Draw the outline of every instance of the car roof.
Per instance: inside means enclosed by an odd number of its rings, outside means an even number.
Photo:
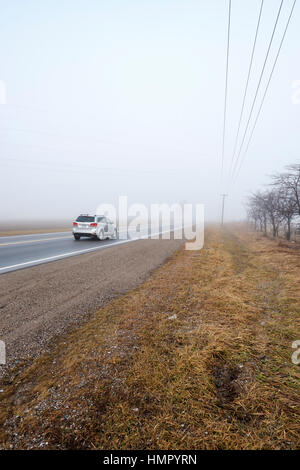
[[[100,214],[81,214],[78,216],[82,216],[95,217],[104,217],[104,215]]]

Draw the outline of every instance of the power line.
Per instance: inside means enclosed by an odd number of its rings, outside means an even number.
[[[264,0],[261,0],[261,4],[259,14],[254,41],[251,56],[247,79],[246,82],[243,99],[241,111],[238,124],[238,128],[235,141],[234,148],[231,161],[229,173],[231,173],[233,163],[237,149],[237,147],[240,131],[245,105],[250,79],[253,63],[254,56],[256,48],[258,34],[261,21],[262,13],[264,4]]]
[[[236,178],[237,179],[246,155],[248,151],[250,144],[260,116],[270,84],[277,64],[284,40],[293,14],[296,3],[297,0],[294,0],[290,14],[282,37],[276,57],[273,65],[267,85],[263,96],[262,101],[255,120],[246,148],[246,149],[240,163],[239,167],[237,171]]]
[[[266,55],[263,66],[260,76],[258,84],[256,90],[253,102],[251,108],[249,116],[243,137],[239,150],[237,158],[236,158],[232,173],[232,177],[233,176],[236,170],[237,166],[245,141],[247,133],[251,120],[254,109],[258,95],[258,94],[262,80],[270,52],[274,37],[277,27],[282,8],[283,4],[283,0],[281,0],[280,6],[278,12],[274,26]]]
[[[228,84],[228,79],[229,61],[230,41],[231,19],[231,8],[232,0],[229,0],[228,20],[227,39],[227,47],[226,68],[225,89],[224,113],[223,120],[223,133],[222,150],[221,171],[221,180],[222,182],[223,174],[224,163],[225,145],[226,122],[227,110],[227,106]]]

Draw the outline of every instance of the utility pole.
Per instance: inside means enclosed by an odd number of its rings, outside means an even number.
[[[227,194],[221,194],[222,200],[222,211],[221,222],[221,226],[225,225],[224,224],[224,218],[225,202],[225,198],[229,195]]]

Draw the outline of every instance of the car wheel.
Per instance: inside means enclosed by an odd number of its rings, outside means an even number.
[[[113,234],[112,239],[117,239],[117,229],[114,229],[114,230]]]
[[[102,241],[103,239],[104,241],[104,234],[103,230],[101,230],[98,236],[98,239]]]
[[[78,241],[79,239],[80,241],[80,235],[76,234],[74,234],[74,239]]]

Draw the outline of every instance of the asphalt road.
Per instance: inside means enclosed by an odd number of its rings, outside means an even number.
[[[131,242],[134,239],[122,240],[107,240],[101,241],[87,238],[83,238],[79,241],[75,241],[71,233],[65,232],[58,232],[54,233],[12,236],[4,237],[0,237],[0,274],[25,268],[77,255],[83,254],[117,245]]]

